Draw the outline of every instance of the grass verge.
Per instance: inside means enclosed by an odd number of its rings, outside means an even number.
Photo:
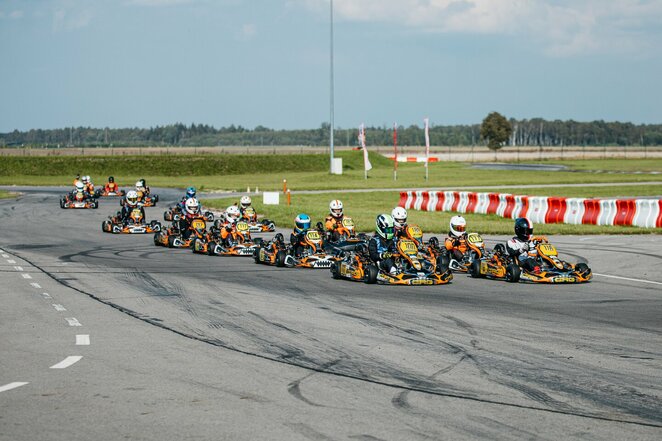
[[[0,199],[14,198],[18,195],[16,193],[0,190]]]
[[[314,225],[317,221],[322,221],[328,213],[328,203],[333,199],[342,198],[346,215],[351,216],[357,225],[357,230],[368,232],[374,231],[374,222],[377,215],[384,212],[389,213],[399,201],[399,194],[387,192],[372,192],[370,193],[350,193],[339,195],[338,193],[300,194],[292,195],[292,205],[264,206],[260,198],[253,198],[253,204],[258,213],[276,222],[277,226],[288,228],[293,226],[293,220],[298,213],[305,213],[311,216]],[[662,234],[662,228],[650,229],[635,227],[612,226],[546,224],[536,226],[535,231],[540,234],[557,235],[622,234]],[[499,217],[495,215],[484,215],[467,213],[462,215],[467,219],[469,230],[487,234],[513,234],[513,220]],[[448,233],[448,225],[451,217],[457,213],[445,212],[428,212],[408,210],[409,222],[417,224],[428,234],[444,235]],[[203,205],[223,210],[238,199],[225,198],[202,200]]]

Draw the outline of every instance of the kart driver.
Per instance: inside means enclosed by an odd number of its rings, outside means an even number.
[[[246,195],[241,197],[239,206],[240,214],[241,212],[241,217],[244,217],[244,213],[247,208],[251,207],[252,201],[252,199],[248,196]]]
[[[395,245],[393,240],[394,234],[394,221],[393,217],[387,214],[380,214],[376,219],[376,234],[368,241],[368,249],[370,258],[378,267],[382,271],[392,274],[398,273],[392,258]]]
[[[86,175],[82,177],[82,181],[85,187],[85,191],[90,195],[94,194],[94,186],[89,175]]]
[[[230,247],[235,245],[236,229],[236,222],[240,219],[241,215],[240,210],[236,205],[231,205],[226,209],[225,216],[226,222],[220,230],[220,235],[223,247]]]
[[[113,176],[109,176],[108,181],[105,185],[104,188],[106,193],[110,193],[112,192],[116,193],[120,190],[119,189],[118,185],[114,182],[114,178]]]
[[[344,217],[343,209],[343,205],[342,201],[338,200],[332,200],[329,205],[329,215],[325,219],[325,230],[329,235],[329,236],[332,241],[336,241],[340,240],[340,235],[336,230],[342,226],[342,222]]]
[[[141,210],[142,219],[145,220],[145,212],[143,207],[139,203],[138,199],[138,195],[136,191],[130,190],[126,196],[126,200],[124,205],[119,213],[119,219],[122,224],[126,225],[133,222],[131,215],[135,208]]]
[[[193,232],[190,227],[193,220],[204,218],[200,213],[200,206],[198,200],[195,198],[190,198],[186,200],[184,209],[183,214],[180,218],[176,223],[179,230],[184,240],[188,240]]]
[[[74,198],[79,194],[83,196],[83,200],[88,199],[92,196],[88,193],[86,191],[84,183],[82,181],[78,181],[77,183],[76,181],[74,188],[71,193],[71,197]]]
[[[306,244],[305,237],[307,232],[310,228],[311,224],[311,218],[306,214],[300,213],[295,219],[295,226],[290,238],[291,245],[294,247],[294,252],[295,256],[300,256],[302,251],[309,245]]]
[[[468,249],[468,246],[466,240],[467,236],[466,229],[466,221],[464,217],[460,216],[453,216],[449,223],[449,231],[448,236],[445,240],[445,247],[455,260],[461,261]]]
[[[394,224],[394,234],[396,238],[402,237],[406,237],[407,217],[407,210],[402,207],[396,207],[392,210],[391,214]]]
[[[516,218],[514,228],[515,236],[506,243],[506,248],[509,255],[515,257],[521,267],[526,270],[538,274],[541,270],[539,263],[536,246],[536,242],[544,241],[548,240],[543,236],[533,236],[533,226],[531,222],[528,218]]]

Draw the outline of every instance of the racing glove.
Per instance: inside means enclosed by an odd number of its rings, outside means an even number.
[[[390,258],[393,257],[393,253],[389,251],[384,251],[386,252],[382,252],[380,255],[381,260],[385,260]]]

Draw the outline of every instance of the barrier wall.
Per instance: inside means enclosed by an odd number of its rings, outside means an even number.
[[[440,191],[408,191],[400,193],[399,205],[405,208],[426,211],[450,211],[464,213],[493,214],[507,218],[527,217],[534,223],[552,223],[637,226],[647,228],[662,228],[662,199],[594,199],[551,197],[525,196],[500,193],[487,193]]]

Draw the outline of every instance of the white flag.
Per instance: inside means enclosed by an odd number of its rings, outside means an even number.
[[[362,123],[359,128],[359,141],[363,151],[364,161],[364,171],[368,171],[372,169],[372,166],[369,160],[368,154],[365,141],[365,133],[364,124]]]
[[[430,147],[429,130],[429,118],[425,118],[424,120],[425,128],[424,133],[425,131],[425,142],[426,146],[425,153],[425,165],[427,168],[429,161],[429,151]]]

